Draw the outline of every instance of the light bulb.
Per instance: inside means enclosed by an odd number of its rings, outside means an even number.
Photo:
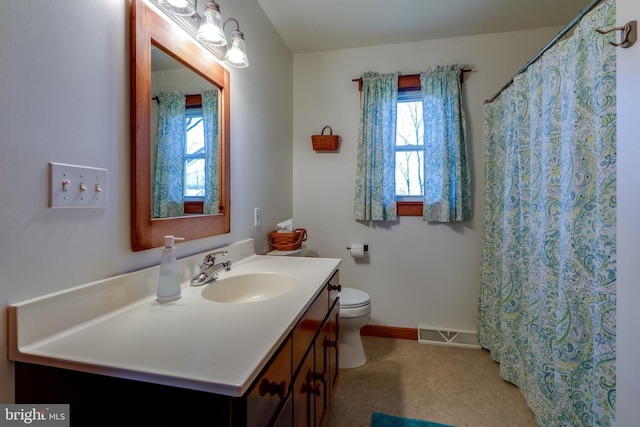
[[[223,32],[221,22],[221,17],[218,5],[214,2],[210,2],[207,3],[203,19],[197,34],[197,39],[203,43],[210,45],[219,47],[224,46],[227,44],[226,38]]]
[[[224,62],[234,67],[241,68],[246,68],[249,64],[248,59],[246,53],[246,46],[243,33],[239,31],[234,31],[232,34],[232,38],[231,47],[227,51],[224,58]]]
[[[169,12],[176,15],[185,16],[190,16],[196,13],[196,10],[192,0],[159,0],[158,3],[160,7]]]

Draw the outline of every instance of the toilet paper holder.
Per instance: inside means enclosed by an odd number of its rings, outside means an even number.
[[[360,244],[352,243],[350,247],[347,247],[350,253],[351,257],[355,259],[356,260],[367,258],[368,249],[368,245],[364,244]]]

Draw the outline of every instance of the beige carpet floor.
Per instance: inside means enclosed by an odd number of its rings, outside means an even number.
[[[519,389],[499,377],[499,365],[491,359],[489,352],[482,350],[421,344],[416,341],[364,336],[363,342],[368,359],[368,363],[359,368],[342,370],[329,417],[329,427],[369,427],[373,411],[448,424],[458,427],[525,427],[537,425]]]

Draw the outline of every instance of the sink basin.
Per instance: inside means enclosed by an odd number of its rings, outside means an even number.
[[[292,290],[296,284],[296,279],[291,276],[279,273],[246,273],[219,279],[206,287],[201,294],[204,298],[214,302],[233,303],[243,303],[263,301],[283,295]]]

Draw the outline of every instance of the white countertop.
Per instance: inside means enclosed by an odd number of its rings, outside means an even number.
[[[141,278],[140,274],[117,276],[111,284],[109,279],[12,305],[9,310],[9,356],[11,360],[35,363],[234,396],[242,396],[321,289],[337,269],[341,259],[289,257],[275,257],[251,255],[237,262],[229,253],[233,262],[232,271],[220,273],[220,279],[234,275],[257,272],[276,272],[291,275],[297,279],[297,284],[289,293],[268,300],[246,303],[219,303],[204,299],[200,294],[208,285],[191,288],[186,280],[182,285],[182,298],[168,303],[160,303],[155,300],[155,284],[151,294],[149,284],[142,285],[147,291],[138,289],[141,285],[126,283]],[[147,283],[157,272],[155,267],[144,271]],[[84,313],[66,316],[73,308]],[[202,254],[190,258],[201,262]]]

